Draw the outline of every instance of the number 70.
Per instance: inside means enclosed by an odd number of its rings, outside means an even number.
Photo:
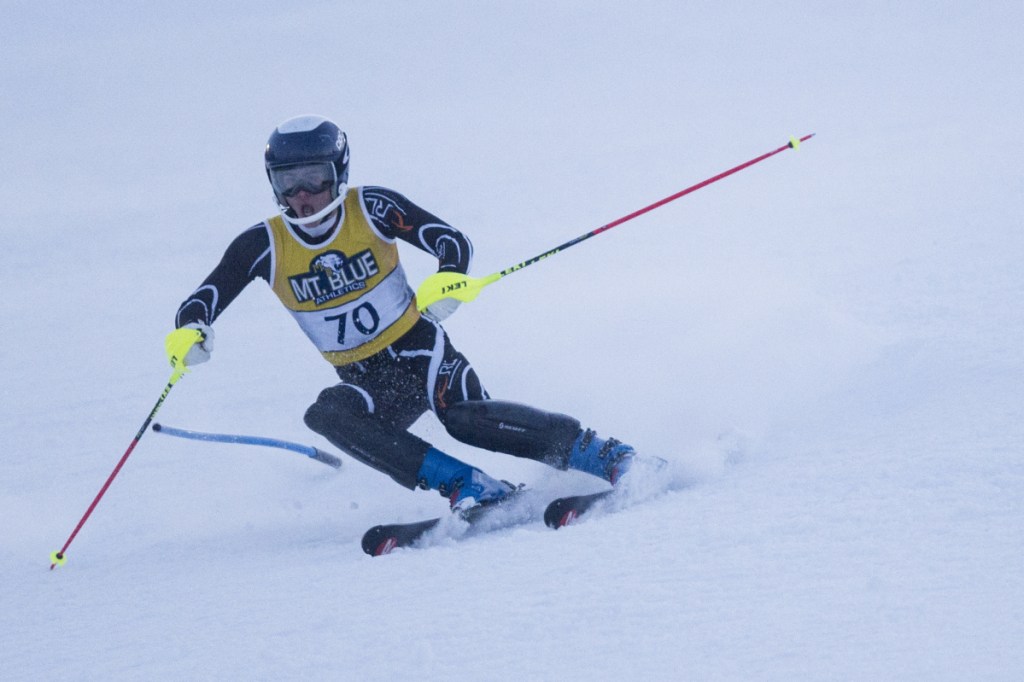
[[[366,302],[358,306],[351,311],[351,321],[356,330],[365,336],[369,336],[375,333],[379,327],[380,317],[378,313],[370,303]],[[326,321],[338,320],[337,343],[344,346],[348,319],[348,312],[337,315],[324,317]]]

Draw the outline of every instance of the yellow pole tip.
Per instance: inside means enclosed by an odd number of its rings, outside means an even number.
[[[51,562],[54,565],[64,565],[67,560],[64,554],[58,551],[54,551],[50,556]]]

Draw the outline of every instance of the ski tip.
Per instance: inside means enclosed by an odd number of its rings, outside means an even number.
[[[368,530],[362,537],[361,544],[363,551],[371,556],[381,556],[389,553],[398,548],[411,546],[427,532],[433,528],[441,521],[440,517],[424,521],[402,524],[378,525]]]
[[[576,522],[579,518],[590,510],[599,502],[615,492],[616,488],[590,494],[569,496],[556,499],[549,504],[545,510],[544,517],[545,524],[550,528],[558,529]]]
[[[391,552],[397,545],[397,539],[391,534],[387,533],[386,528],[382,525],[378,525],[368,530],[364,535],[361,542],[362,549],[367,554],[371,556],[380,556]]]
[[[545,511],[544,518],[545,524],[549,527],[556,530],[573,523],[578,517],[578,512],[573,506],[569,505],[565,499],[559,499],[551,503]]]
[[[364,552],[371,556],[376,556],[376,550],[380,542],[380,538],[384,527],[379,525],[371,528],[364,533],[361,542],[361,546]]]

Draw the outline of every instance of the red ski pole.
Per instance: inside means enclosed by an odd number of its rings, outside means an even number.
[[[422,311],[432,304],[444,298],[453,298],[465,302],[474,300],[483,288],[504,277],[556,254],[585,240],[595,236],[751,166],[789,149],[797,149],[801,143],[813,137],[813,133],[799,138],[791,137],[787,144],[716,175],[606,224],[532,258],[485,277],[472,277],[463,274],[446,272],[436,273],[423,282],[416,293],[417,307]]]
[[[172,346],[170,336],[168,340],[168,352],[174,369],[170,379],[153,408],[117,464],[60,550],[52,553],[50,570],[66,562],[66,551],[106,492],[156,415],[172,388],[188,369],[182,360],[191,346],[203,337],[199,331],[182,328],[179,332],[194,332],[194,334],[183,333],[175,339],[175,343],[181,344],[176,347]]]

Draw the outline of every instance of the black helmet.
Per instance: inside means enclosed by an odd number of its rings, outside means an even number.
[[[289,221],[300,225],[317,221],[334,209],[343,201],[346,192],[349,166],[349,149],[346,135],[332,122],[321,116],[307,115],[290,119],[277,126],[268,140],[265,152],[265,168],[275,193],[275,197],[285,216]],[[315,216],[300,220],[288,214],[289,209],[285,198],[288,188],[281,186],[274,172],[297,166],[313,166],[318,164],[330,165],[330,170],[325,169],[325,176],[329,181],[333,201],[322,211]]]

